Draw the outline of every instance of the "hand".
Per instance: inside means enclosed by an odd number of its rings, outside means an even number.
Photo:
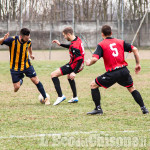
[[[30,57],[33,61],[35,57],[32,55],[30,55]]]
[[[53,40],[52,43],[55,43],[59,45],[60,47],[60,42],[57,40]]]
[[[9,32],[5,34],[3,38],[4,38],[5,41],[9,36]]]
[[[141,70],[141,65],[139,64],[140,65],[136,65],[135,69],[135,73],[138,74]]]
[[[71,80],[75,80],[74,79],[76,75],[73,71],[69,76]]]
[[[89,60],[86,60],[86,66],[90,66],[91,59],[87,59]]]

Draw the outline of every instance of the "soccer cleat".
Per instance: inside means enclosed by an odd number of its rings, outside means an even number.
[[[70,103],[77,103],[78,101],[78,97],[75,97],[71,99],[67,102]]]
[[[45,98],[45,105],[50,105],[50,100],[47,98]]]
[[[52,105],[57,105],[66,99],[67,98],[63,95],[62,97],[58,97],[54,104]]]
[[[141,108],[143,114],[148,114],[149,113],[148,109],[144,106],[142,107]]]
[[[95,109],[92,111],[87,113],[87,115],[102,115],[103,114],[103,110],[101,109]]]

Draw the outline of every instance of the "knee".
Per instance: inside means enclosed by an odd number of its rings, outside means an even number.
[[[129,88],[127,88],[130,93],[132,93],[135,89],[135,87],[133,86]]]
[[[57,77],[57,74],[54,72],[51,73],[51,78]]]
[[[92,81],[90,85],[91,89],[95,89],[99,87],[98,86],[95,82],[96,81]]]
[[[51,73],[51,78],[57,77],[61,76],[61,73],[59,69],[57,69],[57,70]]]
[[[31,81],[36,85],[40,82],[38,77],[36,76],[37,77],[33,77],[32,76]]]
[[[19,90],[20,86],[21,85],[17,84],[15,85],[14,86],[14,92],[17,92]]]

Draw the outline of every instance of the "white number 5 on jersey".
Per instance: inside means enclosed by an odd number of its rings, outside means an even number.
[[[119,49],[112,47],[116,45],[116,43],[112,43],[111,45],[110,43],[110,49],[114,52],[111,54],[115,57],[119,56],[118,55],[118,50]]]

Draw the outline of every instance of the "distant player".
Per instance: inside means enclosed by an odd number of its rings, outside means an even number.
[[[74,77],[75,79],[76,74],[82,70],[84,65],[84,50],[81,39],[78,37],[74,35],[73,30],[71,27],[68,27],[64,29],[62,33],[63,33],[64,38],[69,41],[71,41],[71,44],[68,45],[64,44],[59,44],[61,43],[57,40],[53,40],[52,43],[55,43],[62,47],[67,48],[69,49],[70,59],[69,63],[63,66],[51,73],[51,77],[58,95],[58,97],[54,104],[52,105],[56,105],[60,103],[66,99],[66,98],[62,93],[61,87],[60,86],[60,82],[58,78],[59,77],[63,75],[67,75],[68,80],[70,84],[73,94],[73,98],[67,102],[71,103],[75,103],[79,101],[78,100],[76,88],[75,82]]]
[[[31,80],[37,87],[44,99],[43,99],[42,103],[45,103],[45,105],[49,105],[50,103],[47,97],[46,98],[46,93],[42,84],[39,80],[33,67],[30,61],[29,56],[30,54],[30,58],[34,60],[34,56],[32,54],[32,46],[30,36],[30,31],[26,28],[22,28],[20,31],[20,35],[18,36],[9,37],[9,33],[5,34],[5,36],[4,37],[0,39],[0,44],[9,46],[10,56],[10,69],[12,80],[14,87],[14,92],[17,92],[22,84],[23,82],[24,74],[31,79]]]
[[[128,90],[132,95],[135,100],[140,106],[143,113],[144,114],[145,114],[149,113],[145,106],[142,98],[140,94],[135,88],[133,85],[133,81],[129,71],[126,66],[128,65],[124,58],[124,52],[133,52],[136,61],[135,72],[137,74],[139,73],[141,69],[139,56],[138,49],[122,40],[113,38],[111,36],[112,34],[111,27],[105,24],[102,28],[101,33],[102,37],[104,40],[99,43],[95,51],[91,60],[90,59],[86,61],[86,66],[90,66],[97,62],[101,57],[103,57],[105,68],[107,72],[102,75],[97,77],[91,84],[91,92],[93,100],[95,104],[95,108],[93,111],[86,113],[92,115],[99,114],[103,114],[103,113],[100,102],[101,98],[100,93],[98,88],[101,87],[108,88],[114,84],[117,83],[127,88]]]

